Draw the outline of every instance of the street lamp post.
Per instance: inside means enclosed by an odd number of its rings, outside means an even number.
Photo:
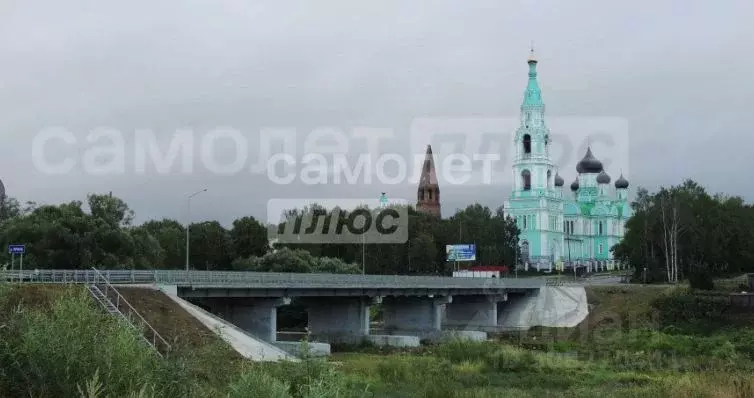
[[[570,247],[571,235],[569,231],[566,231],[566,235],[565,239],[567,243],[568,253],[569,262],[573,269],[574,273],[574,279],[577,280],[577,273],[576,266],[573,264],[571,256],[571,251]]]
[[[207,188],[205,188],[192,194],[188,196],[187,201],[187,214],[186,237],[186,249],[185,268],[188,274],[189,268],[190,242],[189,237],[189,233],[191,221],[191,215],[190,217],[191,207],[191,199],[195,196],[203,192],[207,192]]]

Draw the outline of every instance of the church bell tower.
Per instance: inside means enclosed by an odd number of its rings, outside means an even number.
[[[440,193],[431,146],[428,144],[423,165],[417,193],[417,201],[416,210],[427,213],[439,218],[441,217]]]

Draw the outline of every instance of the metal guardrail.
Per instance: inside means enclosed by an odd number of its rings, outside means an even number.
[[[14,270],[12,271],[0,271],[0,281],[19,282],[48,283],[94,283],[97,279],[97,273],[93,270],[24,270],[22,271]],[[154,271],[149,270],[145,271],[115,270],[102,270],[101,273],[110,283],[117,284],[127,283],[131,284],[142,283],[154,283]]]
[[[113,305],[120,315],[132,326],[142,333],[142,337],[151,345],[160,356],[167,355],[171,351],[171,346],[131,304],[120,293],[101,272],[94,268],[91,269],[94,274],[94,281],[90,284],[94,285],[109,303]],[[89,276],[88,271],[85,277]]]
[[[102,275],[112,284],[165,284],[182,286],[203,287],[289,288],[365,288],[413,289],[430,288],[454,289],[505,288],[537,288],[545,286],[583,286],[585,283],[542,278],[474,278],[427,276],[380,275],[277,273],[237,271],[191,271],[169,270],[101,270]],[[0,280],[42,283],[91,283],[98,277],[94,270],[29,270],[21,272],[0,271]]]

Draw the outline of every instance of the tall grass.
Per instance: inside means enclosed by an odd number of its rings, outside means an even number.
[[[78,396],[81,388],[95,378],[102,386],[98,391],[99,396],[127,396],[130,392],[148,389],[158,396],[183,395],[190,393],[190,383],[172,382],[186,373],[180,368],[162,360],[145,345],[137,331],[126,326],[119,319],[105,315],[96,309],[91,298],[81,289],[67,288],[48,311],[37,310],[22,304],[3,314],[2,321],[4,327],[0,328],[0,368],[4,369],[0,375],[0,395],[11,396]]]
[[[745,329],[709,336],[685,335],[648,329],[616,330],[593,339],[535,351],[509,344],[455,340],[409,352],[336,355],[337,364],[323,359],[307,358],[299,362],[254,363],[229,359],[229,347],[221,342],[185,352],[180,347],[166,360],[161,359],[142,341],[140,335],[117,318],[104,314],[81,287],[61,289],[55,297],[47,291],[30,294],[0,284],[0,396],[67,397],[227,397],[231,398],[408,397],[537,397],[545,396],[584,397],[754,397],[753,362],[754,330]],[[38,301],[23,300],[24,294]]]
[[[0,397],[30,396],[35,397],[190,397],[225,396],[234,398],[249,397],[276,397],[307,398],[367,396],[367,386],[347,382],[348,378],[337,372],[326,361],[311,359],[297,363],[287,362],[266,366],[254,364],[229,362],[225,344],[210,345],[198,351],[179,352],[168,360],[161,359],[142,339],[140,333],[119,319],[102,312],[84,289],[77,287],[61,288],[56,297],[43,304],[28,305],[18,298],[25,287],[12,287],[0,284]]]

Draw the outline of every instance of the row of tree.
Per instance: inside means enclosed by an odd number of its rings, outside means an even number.
[[[364,272],[372,274],[448,274],[455,264],[446,262],[446,244],[475,243],[477,247],[477,265],[511,265],[517,262],[518,229],[512,219],[505,216],[501,207],[495,210],[475,203],[444,220],[408,208],[408,237],[404,243],[364,243],[275,244],[274,249],[291,249],[274,254],[268,238],[269,227],[250,216],[237,218],[228,229],[215,220],[190,225],[190,268],[212,270],[248,269],[262,271],[313,272]],[[637,279],[649,282],[676,282],[694,275],[737,273],[754,270],[754,208],[738,197],[711,195],[692,180],[680,185],[661,189],[654,193],[640,188],[633,203],[634,215],[627,223],[625,236],[621,243],[612,248],[615,258],[635,268]],[[54,205],[21,204],[12,198],[0,197],[0,244],[23,243],[28,246],[24,262],[28,267],[81,269],[91,267],[141,269],[181,269],[186,263],[186,228],[174,219],[153,220],[133,226],[133,213],[125,202],[115,196],[91,194],[86,200]],[[315,205],[304,209],[292,209],[284,216],[286,221],[310,213],[330,217],[333,211]],[[285,229],[285,220],[277,229]]]
[[[625,235],[621,243],[613,247],[614,257],[635,267],[636,279],[649,282],[668,282],[673,283],[698,275],[702,280],[713,275],[732,274],[754,271],[754,206],[745,203],[742,198],[722,195],[711,195],[701,186],[689,179],[680,185],[660,189],[654,194],[640,188],[632,205],[635,215],[627,222]]]
[[[237,218],[228,229],[215,220],[190,225],[190,249],[189,266],[194,269],[211,270],[252,269],[260,271],[319,272],[330,270],[341,272],[364,272],[374,274],[447,274],[453,266],[445,260],[445,244],[477,243],[477,264],[488,265],[511,264],[515,263],[518,231],[513,221],[503,216],[502,208],[495,210],[476,204],[458,212],[449,219],[439,219],[408,207],[408,237],[405,243],[365,243],[277,244],[271,247],[268,232],[276,227],[266,226],[250,216]],[[24,260],[26,267],[69,269],[84,269],[92,267],[135,269],[182,269],[186,263],[186,227],[177,221],[169,219],[151,220],[139,225],[133,225],[133,212],[124,201],[111,195],[90,194],[85,202],[77,201],[56,205],[19,204],[15,199],[5,197],[0,200],[0,241],[4,247],[12,243],[26,243],[27,251]],[[316,206],[304,209],[290,209],[287,219],[309,212],[328,214],[333,211]],[[293,250],[276,256],[269,254],[272,250],[286,248]],[[0,261],[0,267],[10,265]]]
[[[316,256],[340,258],[349,263],[364,264],[366,273],[375,274],[448,274],[456,264],[446,262],[446,244],[476,244],[477,250],[476,262],[462,265],[510,265],[515,264],[519,230],[512,219],[504,215],[502,207],[494,211],[487,207],[475,203],[458,212],[448,219],[439,219],[431,215],[416,211],[410,207],[402,209],[408,214],[407,238],[405,243],[378,243],[366,242],[362,244],[297,244],[287,243],[280,246],[309,251]],[[338,209],[326,209],[316,205],[303,209],[295,209],[286,215],[287,220],[315,219],[320,216],[322,230],[327,230],[329,223],[337,219]],[[285,230],[285,220],[279,230]]]

